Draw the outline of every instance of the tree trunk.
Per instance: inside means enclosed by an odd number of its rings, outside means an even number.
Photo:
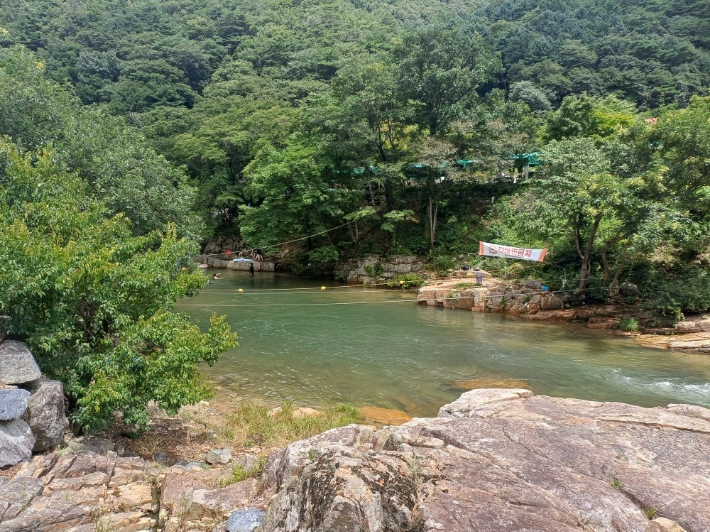
[[[428,213],[429,229],[430,245],[430,249],[433,249],[435,240],[437,223],[438,204],[433,204],[431,196],[429,198]]]
[[[586,301],[587,297],[587,281],[589,274],[591,271],[591,255],[592,249],[598,228],[600,224],[603,215],[601,213],[596,215],[582,256],[582,263],[580,277],[580,283],[578,289],[580,293],[580,297],[582,301]],[[576,228],[577,232],[579,229],[577,226]]]
[[[608,290],[608,298],[611,299],[617,298],[619,294],[618,285],[620,275],[624,268],[626,260],[628,255],[628,251],[631,246],[632,242],[632,237],[630,237],[624,247],[623,251],[613,278]]]

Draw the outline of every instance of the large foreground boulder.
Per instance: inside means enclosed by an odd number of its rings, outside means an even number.
[[[35,441],[29,426],[23,420],[18,419],[9,421],[0,421],[0,468],[13,465],[30,458]]]
[[[341,532],[518,531],[555,532],[588,530],[598,532],[650,532],[658,530],[660,523],[649,519],[666,518],[688,531],[710,531],[710,411],[701,407],[665,409],[536,396],[527,390],[473,390],[442,409],[438,418],[413,420],[399,427],[373,428],[354,426],[334,429],[316,437],[292,444],[272,457],[265,474],[278,490],[268,509],[262,532]]]
[[[65,414],[65,403],[62,383],[58,381],[40,379],[25,386],[31,394],[28,407],[24,418],[30,426],[36,439],[33,451],[38,452],[47,450],[61,443],[64,433],[69,424],[68,420]]]

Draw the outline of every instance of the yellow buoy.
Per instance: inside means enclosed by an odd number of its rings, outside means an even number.
[[[238,291],[240,293],[244,292],[243,291],[243,289],[239,288]]]
[[[327,287],[323,286],[322,285],[321,290],[326,290],[326,288]]]

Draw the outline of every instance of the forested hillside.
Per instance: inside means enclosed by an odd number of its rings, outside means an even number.
[[[617,286],[626,279],[639,285],[650,307],[672,313],[710,308],[709,202],[710,100],[706,97],[710,73],[708,1],[702,0],[630,2],[583,0],[434,1],[128,0],[47,1],[7,0],[0,5],[0,41],[3,45],[0,130],[25,151],[53,145],[63,169],[80,174],[111,213],[125,213],[137,234],[146,234],[168,221],[176,222],[178,234],[193,238],[222,234],[239,235],[248,246],[272,253],[284,251],[277,243],[321,233],[288,249],[292,269],[328,273],[335,261],[365,253],[413,253],[426,255],[439,270],[454,265],[451,258],[475,252],[478,240],[550,248],[550,266],[521,274],[541,275],[577,288],[581,297],[600,300],[618,297]]]

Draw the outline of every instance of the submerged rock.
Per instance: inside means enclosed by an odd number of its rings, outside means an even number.
[[[380,424],[396,425],[400,425],[412,419],[412,416],[401,410],[369,406],[364,406],[359,409],[363,417],[368,421]]]
[[[525,381],[513,379],[499,378],[486,378],[484,379],[475,379],[454,381],[452,385],[453,389],[467,391],[477,389],[493,388],[508,389],[518,389],[520,388],[527,389],[531,386]]]
[[[434,531],[501,531],[528,530],[556,532],[589,529],[598,532],[648,532],[650,526],[666,526],[668,522],[650,524],[649,515],[668,520],[689,531],[710,530],[710,432],[709,411],[700,407],[667,409],[535,396],[528,390],[474,390],[442,408],[438,418],[412,420],[404,425],[377,430],[356,426],[343,427],[291,445],[271,458],[264,475],[277,489],[261,529],[265,532]]]

